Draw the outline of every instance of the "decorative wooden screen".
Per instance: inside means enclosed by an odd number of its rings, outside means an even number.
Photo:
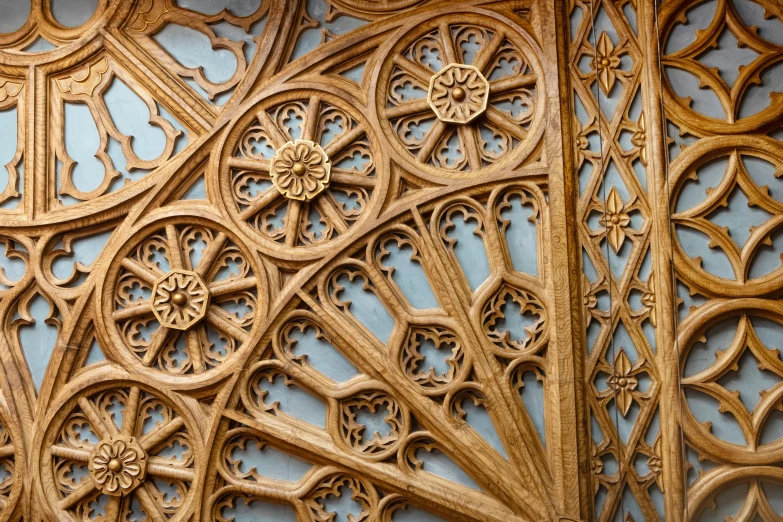
[[[36,0],[0,0],[0,495],[0,520],[125,521],[472,521],[783,520],[783,303],[783,5],[777,0]]]

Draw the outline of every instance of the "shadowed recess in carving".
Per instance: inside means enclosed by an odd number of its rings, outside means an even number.
[[[314,50],[323,43],[337,36],[343,35],[368,23],[358,18],[338,12],[336,17],[328,16],[331,6],[324,0],[306,0],[306,13],[301,23],[306,27],[298,37],[290,60],[297,59]]]
[[[222,507],[220,513],[225,519],[237,522],[296,522],[297,518],[292,508],[286,505],[276,504],[259,500],[251,500],[245,497],[236,497],[231,500],[227,506]]]
[[[294,325],[287,333],[287,337],[291,342],[290,352],[296,357],[306,356],[308,363],[317,370],[336,382],[344,382],[360,374],[355,366],[342,355],[323,335],[321,331],[311,324],[305,323]]]
[[[206,15],[216,15],[225,9],[235,16],[242,17],[251,15],[261,6],[261,0],[175,0],[178,6],[196,11]]]
[[[46,370],[58,336],[60,320],[59,313],[42,295],[37,294],[29,301],[19,303],[20,308],[17,312],[14,321],[19,321],[20,327],[18,335],[21,348],[27,362],[36,391],[40,391]]]
[[[51,12],[56,21],[66,27],[77,27],[87,22],[99,6],[99,0],[52,0],[50,6]]]
[[[334,279],[333,284],[332,297],[342,303],[347,303],[347,311],[351,314],[382,342],[387,342],[395,325],[395,321],[374,291],[367,287],[370,283],[369,278],[355,271],[351,276],[344,274],[340,275]]]
[[[483,238],[485,234],[483,225],[479,220],[478,216],[467,207],[465,211],[455,211],[443,217],[441,226],[444,231],[443,238],[451,248],[471,288],[475,291],[490,275],[490,267]]]

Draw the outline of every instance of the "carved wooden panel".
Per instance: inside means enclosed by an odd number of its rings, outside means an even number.
[[[783,505],[780,330],[781,123],[777,88],[783,54],[783,10],[772,0],[464,0],[0,0],[0,485],[0,520],[127,521],[414,521],[667,520],[782,520]]]

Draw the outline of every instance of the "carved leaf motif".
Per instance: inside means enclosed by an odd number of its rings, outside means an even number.
[[[101,82],[103,75],[108,71],[109,65],[108,59],[105,57],[98,61],[83,70],[78,72],[67,78],[57,80],[57,84],[60,91],[64,93],[70,92],[76,95],[85,95],[92,96],[94,90]]]
[[[600,218],[600,224],[605,227],[607,234],[607,239],[615,253],[619,252],[626,238],[626,229],[630,222],[630,216],[624,210],[624,203],[616,187],[612,187],[607,197],[605,214]]]
[[[6,79],[0,78],[0,102],[4,101],[10,97],[14,97],[18,95],[22,88],[22,84]]]
[[[594,68],[597,74],[599,85],[604,93],[608,95],[611,91],[617,78],[617,69],[620,64],[620,60],[619,55],[615,53],[615,48],[610,38],[606,32],[602,32],[598,40],[595,51]]]
[[[613,373],[606,381],[615,393],[615,400],[620,413],[624,416],[626,416],[633,402],[633,392],[638,385],[638,381],[636,377],[632,375],[633,365],[623,349],[621,348],[616,357],[613,368]]]

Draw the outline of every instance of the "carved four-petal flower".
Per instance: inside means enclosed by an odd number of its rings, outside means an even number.
[[[647,166],[646,139],[646,126],[644,114],[642,113],[637,124],[637,129],[632,133],[631,142],[635,147],[639,147],[640,151],[639,159],[644,166]]]
[[[599,85],[604,93],[608,95],[611,91],[617,78],[617,72],[621,63],[620,56],[620,49],[615,49],[614,45],[606,32],[602,32],[597,43],[593,63],[593,67],[596,72]]]
[[[656,326],[656,315],[655,304],[656,302],[654,282],[654,273],[651,274],[647,282],[647,289],[642,294],[640,300],[642,305],[649,310],[649,321],[652,326]]]
[[[626,209],[622,198],[614,186],[607,196],[604,215],[600,218],[600,223],[606,230],[608,241],[615,253],[619,252],[626,238],[626,230],[630,222],[630,217]]]
[[[633,401],[632,393],[638,387],[638,381],[633,372],[633,366],[631,362],[623,349],[621,348],[615,359],[613,373],[607,379],[607,383],[614,392],[616,404],[621,414],[625,416],[628,412]]]

